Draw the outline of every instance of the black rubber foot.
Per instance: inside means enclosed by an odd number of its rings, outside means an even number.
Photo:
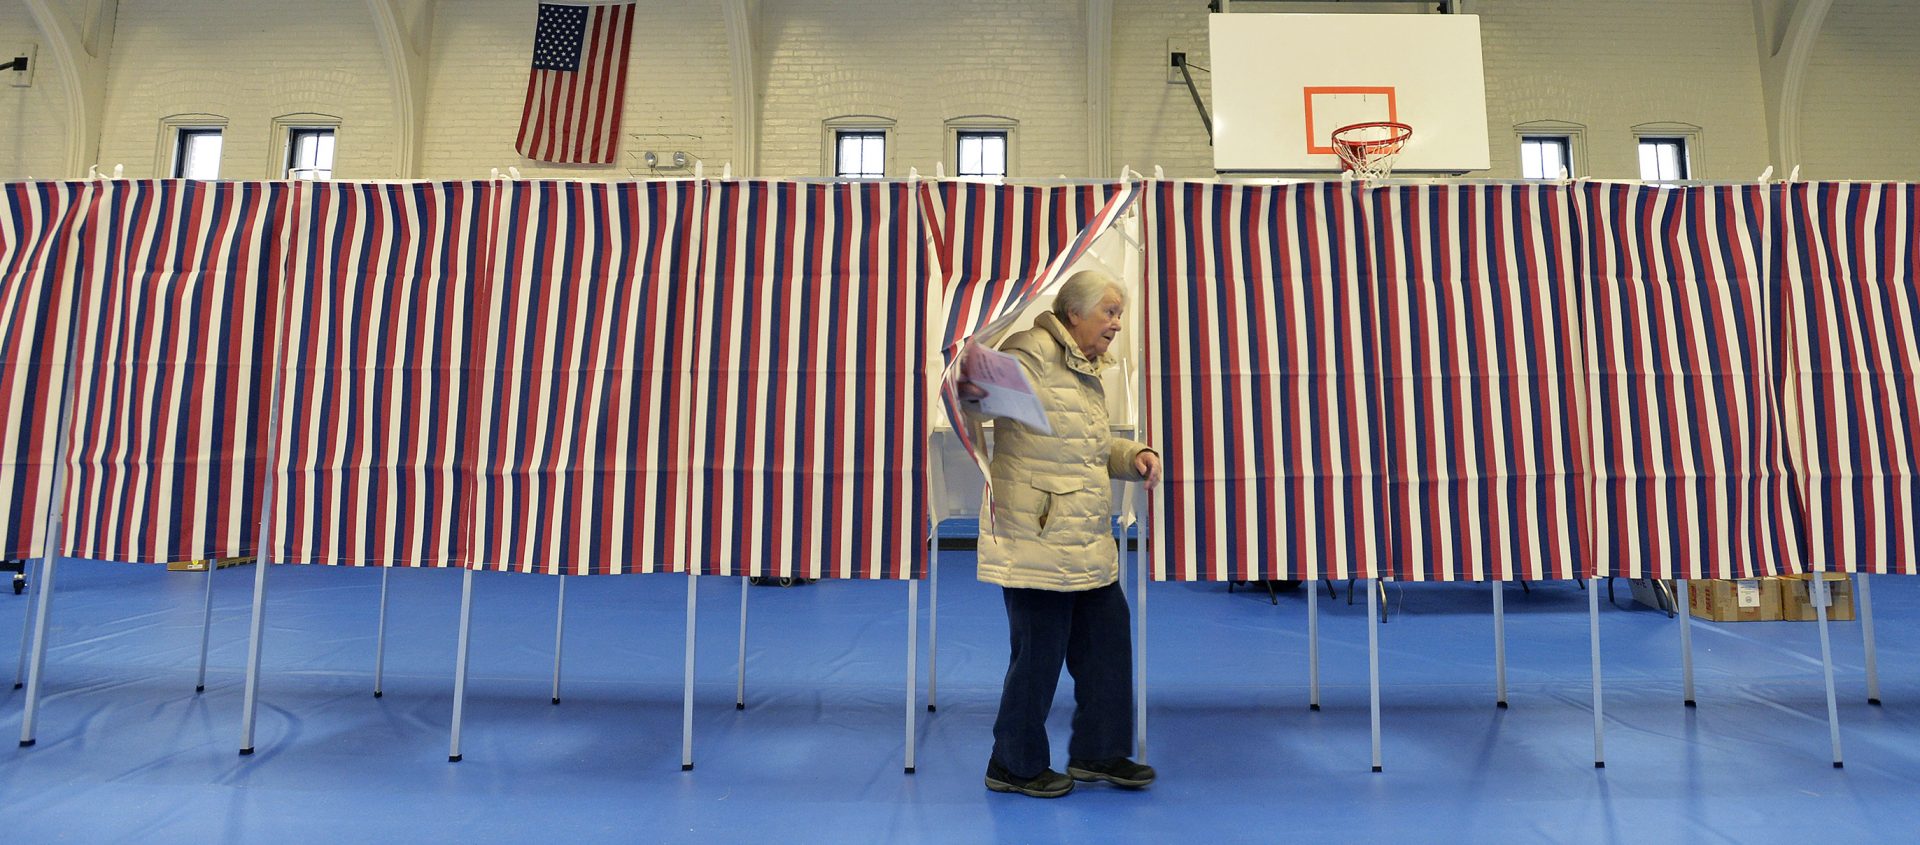
[[[736,702],[736,711],[743,711],[745,708],[744,702]]]
[[[383,692],[378,690],[373,693],[374,698],[378,699],[383,697]]]
[[[13,689],[18,690],[22,688],[24,684],[16,682],[13,686]]]
[[[197,685],[195,689],[195,693],[203,693],[205,689],[205,685]]]
[[[1509,702],[1502,700],[1496,703],[1496,708],[1504,710],[1509,708]]]
[[[692,763],[686,763],[681,765],[681,771],[691,771],[694,767]]]
[[[552,697],[551,700],[551,704],[555,705],[559,705],[561,703],[561,699],[558,697]]]
[[[931,713],[933,712],[937,712],[937,707],[933,704],[928,704],[927,707],[927,712]]]
[[[905,774],[915,774],[915,767],[911,766],[907,766],[904,770]]]
[[[255,749],[251,747],[247,747],[239,750],[239,756],[250,756],[254,754]]]
[[[1882,703],[1879,698],[1869,698],[1868,703],[1873,706],[1880,706]]]
[[[1382,766],[1372,766],[1371,771],[1374,773],[1382,773]]]
[[[19,747],[25,748],[34,746],[37,740],[31,739],[19,741]]]
[[[1688,699],[1684,701],[1684,706],[1691,708],[1697,707],[1696,701],[1692,699]]]
[[[1322,706],[1316,703],[1314,704],[1310,704],[1310,710],[1314,712],[1319,712]]]
[[[459,762],[463,759],[463,755],[455,754],[448,757],[450,763],[455,763]]]
[[[1833,761],[1832,768],[1839,769],[1843,768],[1843,762],[1839,761]]]
[[[1594,768],[1599,769],[1605,768],[1605,765],[1604,761],[1595,761]]]

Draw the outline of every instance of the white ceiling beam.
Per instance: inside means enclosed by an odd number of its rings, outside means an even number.
[[[102,131],[109,53],[111,49],[114,22],[117,16],[117,0],[84,0],[79,21],[55,0],[26,0],[26,4],[60,69],[60,79],[69,113],[65,170],[70,177],[85,176],[90,166],[96,163]]]
[[[367,0],[381,48],[389,63],[396,107],[396,149],[395,177],[406,178],[417,176],[422,156],[423,127],[426,114],[431,28],[435,10],[435,0]]]
[[[733,105],[734,141],[733,172],[739,176],[748,177],[758,175],[758,150],[760,126],[760,104],[757,59],[757,36],[759,3],[755,0],[723,0],[722,6],[729,46],[731,92]]]

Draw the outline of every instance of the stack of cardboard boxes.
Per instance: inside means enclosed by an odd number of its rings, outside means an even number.
[[[1831,601],[1828,611],[1829,621],[1851,621],[1855,618],[1851,582],[1845,574],[1826,573],[1743,580],[1693,580],[1688,583],[1688,604],[1691,615],[1708,621],[1725,622],[1748,621],[1812,621],[1817,619],[1817,609],[1812,600],[1811,580],[1817,577],[1825,581]],[[1642,597],[1642,590],[1635,589],[1635,596],[1650,606],[1661,607]]]
[[[207,572],[209,561],[205,560],[190,560],[188,561],[174,561],[167,564],[168,571]],[[223,558],[212,562],[216,564],[218,568],[225,568],[253,563],[254,557]]]

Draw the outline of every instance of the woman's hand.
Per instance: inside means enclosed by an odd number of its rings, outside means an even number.
[[[966,380],[955,381],[956,394],[965,402],[976,402],[986,397],[988,393],[986,389]]]
[[[1144,451],[1135,456],[1134,467],[1137,472],[1144,477],[1144,484],[1149,489],[1156,487],[1160,482],[1162,475],[1162,466],[1158,455],[1151,451]]]

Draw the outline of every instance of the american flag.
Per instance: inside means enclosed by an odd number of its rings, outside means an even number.
[[[64,551],[80,557],[135,562],[164,562],[254,555],[263,480],[274,331],[272,305],[283,274],[288,184],[276,182],[194,182],[175,180],[112,180],[100,184],[97,223],[101,247],[90,260],[88,306],[79,316],[72,372],[75,382]]]
[[[88,228],[96,195],[95,182],[25,182],[0,185],[0,402],[6,413],[0,413],[0,555],[17,560],[45,554],[45,519],[52,491],[60,404],[67,376],[73,297],[83,289],[80,273],[92,240]]]
[[[1914,284],[1920,272],[1920,188],[1912,184],[1823,183],[1784,187],[1788,240],[1782,255],[1793,345],[1788,384],[1797,409],[1808,516],[1808,568],[1821,571],[1920,574],[1920,454],[1920,299]]]
[[[603,5],[542,4],[539,8],[532,62],[516,149],[531,160],[575,164],[606,164],[613,161],[620,124],[635,4]]]

